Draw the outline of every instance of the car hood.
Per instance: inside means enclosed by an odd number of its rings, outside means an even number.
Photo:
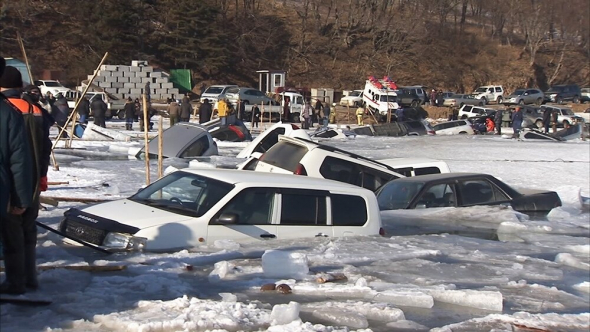
[[[83,212],[119,222],[119,223],[135,227],[141,229],[169,223],[179,223],[193,218],[135,202],[128,199],[119,200],[95,205],[82,209]]]
[[[523,96],[521,95],[516,95],[512,94],[505,97],[508,98],[515,98]]]

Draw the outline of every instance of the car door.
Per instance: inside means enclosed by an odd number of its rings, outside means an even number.
[[[290,238],[331,237],[333,236],[332,226],[328,224],[331,211],[327,211],[329,192],[324,190],[302,189],[280,189],[278,197],[280,214],[278,220],[277,230],[279,239]]]
[[[449,180],[449,181],[442,183],[431,184],[424,187],[420,193],[415,197],[409,207],[411,209],[419,209],[441,207],[453,207],[457,206],[456,186],[453,180]]]
[[[258,240],[271,240],[277,238],[277,226],[273,222],[276,218],[275,214],[277,210],[276,203],[276,188],[247,188],[236,194],[225,206],[219,210],[209,222],[207,233],[207,242],[212,243],[217,240],[245,240],[249,239]]]

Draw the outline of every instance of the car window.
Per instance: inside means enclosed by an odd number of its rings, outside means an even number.
[[[327,225],[326,200],[327,194],[320,191],[302,190],[298,190],[295,192],[286,192],[281,193],[281,214],[280,225]]]
[[[360,91],[352,91],[349,95],[349,96],[354,97],[360,96],[362,92]]]
[[[440,174],[441,172],[439,168],[434,166],[430,167],[416,167],[414,168],[414,172],[416,176],[420,175],[435,174]]]
[[[464,105],[463,107],[463,111],[466,112],[470,112],[472,108],[472,106]]]
[[[235,196],[231,201],[226,204],[212,220],[218,219],[221,214],[235,214],[237,219],[237,224],[248,224],[257,225],[272,224],[272,218],[271,220],[275,192],[273,188],[246,188]]]
[[[284,135],[285,133],[285,128],[281,127],[275,129],[263,138],[255,148],[253,152],[257,152],[264,153],[277,143],[279,135]]]
[[[452,122],[444,122],[446,123],[441,123],[434,125],[434,130],[436,131],[444,129],[447,129],[455,126],[453,124]]]
[[[267,151],[261,158],[262,162],[293,172],[295,172],[301,160],[309,150],[304,146],[284,141],[280,141]]]
[[[177,171],[150,185],[128,199],[157,208],[168,210],[181,214],[199,217],[206,213],[215,204],[232,190],[234,186],[230,184],[191,173],[179,171]]]
[[[575,115],[573,111],[570,109],[562,109],[562,113],[565,115]]]
[[[206,89],[204,93],[213,94],[221,94],[223,92],[223,88],[221,87],[210,87]],[[237,93],[237,90],[236,91]]]
[[[209,140],[207,136],[203,136],[191,144],[189,148],[188,148],[181,154],[180,158],[184,158],[202,156],[203,152],[208,150],[210,146],[209,145]]]
[[[481,88],[478,88],[474,91],[477,93],[481,93],[486,92],[487,89],[483,87],[479,87]]]
[[[239,88],[232,88],[228,89],[226,93],[237,93],[239,92]],[[205,93],[212,93],[214,92],[205,91]]]
[[[392,181],[381,187],[376,193],[378,203],[380,210],[406,209],[408,206],[415,196],[421,189],[424,185],[424,183],[418,182],[396,181]]]
[[[381,186],[391,180],[397,178],[397,176],[365,166],[361,165],[357,163],[330,156],[327,156],[320,167],[320,174],[325,178],[356,185],[374,191]]]
[[[494,194],[494,190],[491,184],[484,180],[464,180],[459,182],[463,204],[464,205],[483,204],[488,203],[495,202]]]
[[[34,81],[34,84],[39,87],[42,86],[44,86],[43,82],[41,81]]]
[[[455,194],[454,185],[450,184],[443,183],[434,185],[427,189],[418,199],[416,204],[416,208],[446,207],[450,207],[455,206]]]
[[[358,196],[338,194],[333,194],[330,196],[331,200],[332,224],[335,226],[361,226],[365,224],[368,218],[366,205],[365,201],[362,197]]]
[[[502,92],[502,88],[498,87],[495,87],[495,91],[498,92]]]
[[[61,87],[61,84],[55,81],[46,81],[45,84],[48,87]]]

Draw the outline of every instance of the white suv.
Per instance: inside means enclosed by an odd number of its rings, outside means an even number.
[[[210,104],[214,104],[221,99],[226,97],[225,96],[226,92],[231,88],[236,88],[239,86],[235,85],[214,85],[210,86],[204,91],[200,97],[200,102],[203,103],[205,99],[209,99],[208,100]]]
[[[71,209],[65,212],[59,228],[70,239],[99,250],[174,250],[212,244],[217,240],[252,241],[271,241],[279,239],[325,237],[339,237],[384,234],[377,200],[373,192],[352,185],[334,181],[289,175],[217,169],[180,170],[171,173],[141,190],[130,198],[99,204],[81,209]]]
[[[37,87],[38,86],[42,95],[46,95],[48,91],[49,92],[51,92],[55,97],[58,93],[62,93],[65,97],[67,92],[71,91],[70,89],[62,85],[59,81],[55,80],[38,80],[34,81],[34,83]]]
[[[460,109],[458,114],[458,118],[461,119],[466,119],[472,117],[485,115],[490,114],[496,111],[495,109],[475,106],[469,105],[463,105]]]
[[[362,100],[363,98],[362,93],[363,95],[363,90],[355,90],[350,92],[347,96],[342,97],[340,101],[340,105],[343,106],[357,107],[362,105],[363,101]]]
[[[295,137],[280,136],[279,141],[268,150],[258,160],[252,159],[248,162],[241,165],[240,169],[267,172],[303,175],[319,178],[325,178],[356,185],[373,191],[392,179],[403,177],[403,175],[395,171],[393,167],[334,147]]]
[[[503,102],[504,98],[503,93],[504,95],[504,88],[500,85],[492,85],[488,86],[482,86],[476,89],[473,94],[476,99],[480,99],[486,104],[490,102],[495,102],[499,104]]]

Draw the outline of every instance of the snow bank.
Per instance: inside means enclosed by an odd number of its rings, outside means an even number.
[[[418,290],[401,290],[387,290],[382,292],[378,292],[374,297],[374,301],[380,301],[390,303],[401,306],[405,306],[423,308],[432,308],[434,305],[434,297]]]
[[[502,293],[495,291],[462,290],[431,290],[430,293],[435,300],[438,301],[457,305],[487,310],[502,311],[503,307],[503,298]]]
[[[265,276],[271,278],[287,278],[302,279],[306,277],[309,273],[308,260],[306,255],[301,253],[278,250],[266,250],[262,257],[262,266]]]

